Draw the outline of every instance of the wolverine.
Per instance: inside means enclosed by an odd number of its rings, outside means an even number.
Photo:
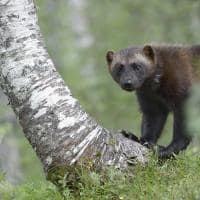
[[[191,140],[191,136],[188,132],[187,127],[185,109],[185,104],[187,99],[190,95],[192,85],[199,80],[200,64],[200,45],[187,46],[181,45],[147,45],[143,46],[135,46],[123,49],[116,52],[112,51],[107,51],[106,58],[109,71],[112,77],[119,85],[122,89],[130,92],[135,91],[140,107],[142,113],[141,136],[139,140],[141,144],[151,147],[156,144],[158,139],[160,136],[169,113],[173,112],[173,135],[171,143],[167,146],[158,148],[158,154],[159,158],[167,158],[179,153],[182,150],[186,149]]]

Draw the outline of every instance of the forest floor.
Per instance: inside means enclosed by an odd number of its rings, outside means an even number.
[[[200,158],[199,149],[193,147],[182,153],[174,159],[168,160],[160,164],[154,156],[146,166],[136,165],[133,170],[129,172],[129,175],[115,170],[109,170],[109,172],[103,175],[99,175],[93,172],[89,173],[84,170],[81,174],[81,179],[78,185],[78,189],[74,192],[70,191],[70,189],[65,189],[60,193],[54,185],[46,181],[42,181],[39,183],[30,182],[17,186],[13,186],[4,180],[4,175],[0,176],[0,199],[5,200],[47,200],[73,200],[77,199],[86,200],[140,200],[166,200],[180,199],[189,200],[200,199]],[[105,182],[101,182],[103,178]]]

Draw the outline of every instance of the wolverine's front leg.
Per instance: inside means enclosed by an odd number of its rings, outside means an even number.
[[[173,139],[171,143],[165,148],[161,148],[159,151],[159,157],[162,158],[167,158],[173,155],[173,154],[177,154],[182,150],[183,150],[187,147],[191,140],[191,136],[187,133],[186,124],[185,120],[184,111],[182,106],[177,106],[175,110],[174,111],[174,118],[173,135]]]
[[[168,115],[168,111],[163,107],[159,106],[161,107],[155,106],[157,107],[150,107],[152,108],[144,111],[146,112],[143,111],[142,121],[141,128],[141,137],[139,140],[134,134],[124,131],[124,130],[120,132],[124,135],[124,136],[135,141],[139,142],[145,146],[150,147],[152,147],[157,141],[159,137],[160,136],[165,123]]]
[[[137,91],[137,95],[141,110],[143,115],[142,116],[141,134],[141,138],[140,140],[142,144],[146,144],[147,146],[151,146],[152,144],[156,144],[157,141],[159,137],[160,136],[165,123],[169,112],[168,108],[162,102],[158,100],[156,95],[148,91],[142,92],[144,91]]]
[[[162,108],[155,108],[155,110],[151,110],[151,112],[143,112],[142,122],[141,129],[141,140],[140,138],[141,143],[147,146],[151,146],[155,144],[160,136],[162,131],[168,115],[168,111],[166,109]]]

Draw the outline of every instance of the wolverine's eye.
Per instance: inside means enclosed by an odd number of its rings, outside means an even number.
[[[119,64],[117,68],[117,75],[119,78],[124,68],[124,65],[123,64]]]
[[[134,71],[138,71],[140,68],[140,66],[135,63],[133,63],[130,65],[131,67]]]
[[[118,72],[121,73],[124,67],[123,63],[122,65],[121,63],[118,67]]]
[[[122,71],[124,67],[123,63],[122,65],[121,63],[119,66],[119,71]]]

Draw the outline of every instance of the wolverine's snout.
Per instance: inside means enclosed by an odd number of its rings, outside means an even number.
[[[122,83],[121,85],[122,89],[129,91],[133,91],[135,88],[133,83],[131,79],[129,79],[123,82]]]

